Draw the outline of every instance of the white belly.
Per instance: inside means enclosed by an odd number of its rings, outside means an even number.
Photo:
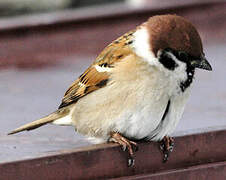
[[[163,95],[165,94],[153,96],[153,94],[148,94],[141,100],[137,101],[137,104],[132,108],[123,113],[118,117],[116,121],[116,125],[115,129],[120,132],[128,138],[141,139],[148,137],[151,132],[155,130],[161,121],[162,118],[166,108],[168,100],[168,95]]]
[[[114,70],[119,72],[112,73],[111,80],[107,86],[91,93],[84,97],[76,103],[72,115],[72,124],[76,127],[77,131],[85,135],[99,138],[108,139],[111,131],[121,132],[125,136],[130,138],[139,139],[155,136],[152,140],[159,140],[163,138],[163,136],[167,135],[172,132],[181,117],[187,98],[187,93],[176,96],[175,93],[178,89],[176,82],[154,67],[150,67],[143,63],[136,64],[136,68],[125,72],[115,66]],[[169,111],[163,123],[161,121],[169,99],[171,100],[171,103]],[[138,63],[134,59],[133,61],[125,61],[121,62],[120,67],[122,67],[124,62],[126,66],[130,62],[130,70],[133,63]]]
[[[156,129],[149,134],[149,139],[153,140],[154,141],[158,141],[162,139],[163,139],[164,136],[169,136],[175,129],[178,123],[182,116],[188,97],[190,93],[190,88],[189,88],[182,94],[180,94],[176,96],[171,97],[170,100],[170,104],[168,112],[164,119],[162,120]]]
[[[152,99],[147,99],[142,103],[137,105],[132,111],[126,112],[118,118],[117,123],[116,129],[124,135],[129,138],[137,139],[141,139],[146,138],[152,140],[157,141],[161,140],[164,136],[168,135],[173,132],[173,131],[181,118],[189,93],[189,89],[183,94],[178,95],[170,98],[170,104],[168,112],[163,121],[162,118],[166,109],[169,98],[167,94],[163,94],[158,98],[152,97]]]

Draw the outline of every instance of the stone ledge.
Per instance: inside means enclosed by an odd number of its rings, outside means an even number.
[[[30,159],[14,162],[0,164],[0,178],[9,180],[14,179],[32,180],[41,179],[99,179],[114,178],[126,176],[139,176],[143,174],[148,174],[150,177],[161,173],[162,177],[166,173],[170,171],[174,173],[178,171],[179,174],[184,168],[186,172],[193,167],[199,168],[202,170],[195,172],[202,174],[203,170],[203,166],[210,167],[211,170],[218,172],[218,176],[224,176],[226,172],[224,171],[219,171],[213,166],[209,166],[207,165],[222,162],[221,167],[225,168],[226,155],[225,144],[226,130],[218,130],[220,131],[215,131],[197,134],[175,137],[175,146],[174,151],[171,155],[168,162],[163,164],[162,161],[162,155],[156,142],[143,142],[139,143],[139,150],[136,154],[135,161],[135,165],[132,169],[127,167],[127,156],[126,152],[123,152],[117,144],[103,144],[77,149],[65,150],[60,153],[54,155],[46,156],[39,158]],[[209,173],[204,173],[203,176],[207,177]]]

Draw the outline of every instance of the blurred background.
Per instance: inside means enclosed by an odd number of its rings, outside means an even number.
[[[116,0],[110,1],[112,0],[41,0],[37,1],[35,0],[1,0],[0,3],[0,8],[1,10],[0,15],[3,16],[12,16],[25,14],[29,14],[45,12],[67,9],[72,9],[90,6],[95,5],[99,5],[113,3],[122,2],[125,0]]]
[[[119,36],[145,21],[151,16],[159,14],[178,14],[188,19],[197,27],[202,39],[206,56],[213,68],[212,72],[198,70],[192,93],[183,117],[174,134],[189,133],[219,129],[225,129],[226,125],[226,53],[226,1],[206,0],[190,0],[186,1],[176,0],[167,1],[149,0],[41,0],[0,0],[0,115],[0,158],[3,162],[46,155],[66,149],[84,146],[89,144],[84,137],[76,133],[72,127],[63,127],[48,125],[34,131],[26,132],[11,136],[6,135],[10,130],[48,114],[56,109],[60,103],[64,93],[72,82],[82,73],[101,51],[108,44]]]
[[[78,8],[105,4],[109,4],[121,2],[123,2],[126,0],[38,0],[40,1],[32,0],[1,0],[0,3],[0,15],[3,16],[13,16],[18,15],[29,14],[45,12],[67,9],[74,9]],[[135,1],[133,0],[129,0],[130,2]],[[139,4],[139,0],[137,1]]]

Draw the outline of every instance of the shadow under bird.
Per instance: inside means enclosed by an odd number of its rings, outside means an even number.
[[[199,68],[207,70],[212,70],[211,66],[206,59],[204,55],[201,39],[195,27],[188,21],[182,17],[175,15],[161,15],[151,17],[144,23],[120,37],[107,46],[99,55],[96,59],[80,77],[74,81],[65,94],[58,110],[45,117],[20,127],[8,134],[14,134],[22,131],[35,129],[48,123],[63,125],[70,125],[75,127],[76,131],[92,139],[97,143],[109,141],[120,144],[124,150],[128,150],[128,166],[134,165],[134,153],[137,148],[136,140],[143,140],[158,141],[163,152],[163,161],[166,161],[173,147],[173,140],[170,136],[181,118],[183,112],[188,98],[195,73],[195,69]]]

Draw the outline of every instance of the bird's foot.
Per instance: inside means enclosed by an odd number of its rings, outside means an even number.
[[[134,158],[134,152],[138,150],[138,146],[137,143],[134,142],[127,139],[120,134],[121,133],[116,132],[112,132],[111,134],[110,132],[110,137],[108,141],[110,142],[119,143],[117,144],[121,145],[123,151],[126,151],[127,149],[129,157],[128,158],[128,165],[129,167],[134,166],[135,161]]]
[[[167,162],[170,154],[173,150],[174,144],[174,139],[172,137],[166,136],[165,136],[161,142],[160,140],[160,148],[163,153],[163,161],[164,163]]]

